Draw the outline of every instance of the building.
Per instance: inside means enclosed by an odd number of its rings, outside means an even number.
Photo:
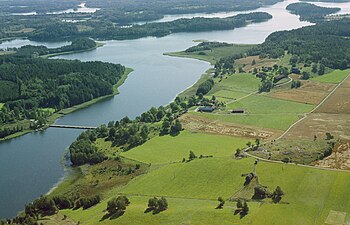
[[[240,108],[236,109],[235,109],[230,112],[236,114],[241,114],[245,112],[245,110],[243,109],[238,109]]]
[[[198,111],[201,112],[213,112],[214,110],[214,108],[210,106],[204,106],[206,107],[202,107],[198,108]]]

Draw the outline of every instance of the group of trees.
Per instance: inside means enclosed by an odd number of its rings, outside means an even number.
[[[270,198],[272,199],[274,203],[278,203],[282,198],[283,194],[284,196],[285,194],[281,188],[280,186],[277,186],[275,190],[271,193],[266,187],[259,185],[254,188],[254,194],[252,198],[252,199],[256,199],[261,200],[266,198]]]
[[[153,197],[148,200],[148,207],[145,212],[146,213],[151,211],[154,213],[152,214],[157,214],[168,209],[168,203],[165,197],[157,198],[158,197]]]
[[[301,87],[302,84],[300,80],[293,80],[291,84],[291,89],[296,89],[300,87]]]
[[[130,203],[129,199],[125,196],[119,196],[116,198],[112,198],[112,199],[108,201],[106,211],[107,209],[108,214],[111,216],[115,214],[118,214],[118,216],[122,215],[126,209],[126,208]]]
[[[8,219],[4,224],[21,224],[34,225],[39,223],[37,222],[41,217],[48,216],[58,213],[59,210],[68,209],[78,209],[80,208],[87,209],[99,203],[100,201],[100,196],[94,196],[82,198],[79,198],[79,196],[70,197],[62,196],[55,196],[51,197],[45,196],[41,196],[41,197],[26,205],[25,208],[24,213],[12,219]]]
[[[207,80],[200,84],[199,85],[196,92],[196,95],[200,95],[200,94],[204,95],[208,93],[212,88],[214,85],[214,80],[210,78],[211,79],[207,79]]]
[[[85,164],[96,164],[101,162],[107,159],[107,157],[102,153],[98,151],[98,149],[93,143],[96,139],[96,134],[92,131],[86,131],[79,135],[79,136],[76,141],[71,144],[69,148],[70,158],[71,161],[73,166],[79,166]]]
[[[241,218],[245,216],[249,213],[249,207],[246,200],[244,200],[238,199],[236,204],[236,208],[237,208],[235,212],[235,214],[240,214]]]

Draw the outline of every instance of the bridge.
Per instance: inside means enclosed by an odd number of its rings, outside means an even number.
[[[65,125],[53,124],[48,127],[59,128],[75,129],[95,129],[98,127],[91,126],[87,126],[71,125]]]

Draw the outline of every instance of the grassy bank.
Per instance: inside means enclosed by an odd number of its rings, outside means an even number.
[[[134,69],[128,68],[127,67],[124,73],[118,82],[113,87],[113,93],[109,95],[99,97],[75,106],[61,110],[53,114],[47,118],[47,124],[43,127],[39,129],[42,130],[47,128],[52,124],[59,118],[70,113],[74,112],[74,111],[88,107],[98,102],[114,96],[115,95],[119,94],[119,92],[118,88],[124,83],[128,76],[133,70]],[[35,130],[29,129],[29,125],[28,128],[23,130],[23,131],[13,134],[1,139],[0,140],[1,141],[12,139],[34,131]]]

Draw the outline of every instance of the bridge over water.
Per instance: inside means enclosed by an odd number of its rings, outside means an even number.
[[[72,125],[65,125],[53,124],[48,127],[60,128],[73,129],[96,129],[97,127],[92,126],[88,126]]]

